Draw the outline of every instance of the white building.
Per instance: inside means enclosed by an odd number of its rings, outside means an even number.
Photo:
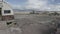
[[[14,14],[11,6],[6,2],[4,1],[6,0],[0,0],[0,20],[10,20],[14,19]]]

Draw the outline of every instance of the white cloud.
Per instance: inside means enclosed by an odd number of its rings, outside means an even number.
[[[60,7],[60,3],[58,3],[59,5],[55,4],[57,5],[49,4],[48,6],[48,0],[28,0],[27,5],[25,7],[28,9],[37,9],[45,11],[60,11]],[[53,1],[55,0],[51,0]]]
[[[60,5],[49,5],[48,9],[49,8],[51,8],[46,10],[50,11],[60,11]]]
[[[19,5],[12,4],[8,2],[6,2],[10,5],[12,5],[10,6],[14,9],[21,9],[22,7],[23,6]]]
[[[46,5],[47,7],[47,0],[28,0],[27,5],[26,7],[32,9],[40,9],[41,7],[41,9],[45,7]]]
[[[48,6],[48,0],[27,0],[26,4],[25,2],[26,5],[25,6],[19,5],[13,5],[12,3],[13,8],[16,9],[14,8],[19,9],[33,9],[46,11],[60,11],[60,3],[57,4],[59,5],[55,4],[57,5],[49,4]],[[53,1],[55,0],[51,0]]]

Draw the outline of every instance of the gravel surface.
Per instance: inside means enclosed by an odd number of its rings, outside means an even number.
[[[58,27],[57,29],[58,31],[56,32],[55,29],[56,31],[55,21],[56,15],[55,17],[53,16],[42,16],[33,14],[29,15],[21,15],[17,14],[19,15],[15,14],[15,22],[17,23],[17,27],[13,27],[7,28],[0,30],[0,34],[53,34],[57,33],[55,34],[59,34],[59,29]],[[59,21],[58,19],[57,21]],[[5,27],[7,27],[6,25]],[[2,23],[2,25],[3,25],[3,24]],[[54,33],[54,32],[55,32],[55,33]]]
[[[53,34],[54,30],[55,29],[57,28],[53,25],[49,24],[50,22],[53,23],[51,21],[55,20],[55,17],[51,16],[45,16],[33,15],[20,15],[22,16],[18,15],[15,15],[15,18],[17,19],[15,19],[18,24],[18,25],[21,29],[22,30],[22,34],[51,34],[51,30]],[[17,17],[16,18],[16,16],[17,16]],[[19,17],[18,18],[18,16],[19,16]]]

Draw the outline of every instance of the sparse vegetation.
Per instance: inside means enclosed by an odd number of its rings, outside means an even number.
[[[12,24],[12,22],[7,22],[7,26],[8,25]]]
[[[35,13],[34,9],[31,13],[30,11],[30,14],[35,14]]]
[[[42,13],[47,15],[49,13],[50,12],[45,11],[45,12]]]
[[[36,13],[33,9],[32,13],[31,11],[30,14],[38,14],[40,13]]]
[[[54,16],[59,16],[59,13],[55,12],[54,13],[50,13],[49,16],[53,15]]]

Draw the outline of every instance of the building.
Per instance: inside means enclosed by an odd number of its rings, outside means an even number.
[[[4,1],[6,0],[0,0],[0,20],[4,21],[9,20],[13,20],[14,18],[14,14],[11,6],[6,2]]]

